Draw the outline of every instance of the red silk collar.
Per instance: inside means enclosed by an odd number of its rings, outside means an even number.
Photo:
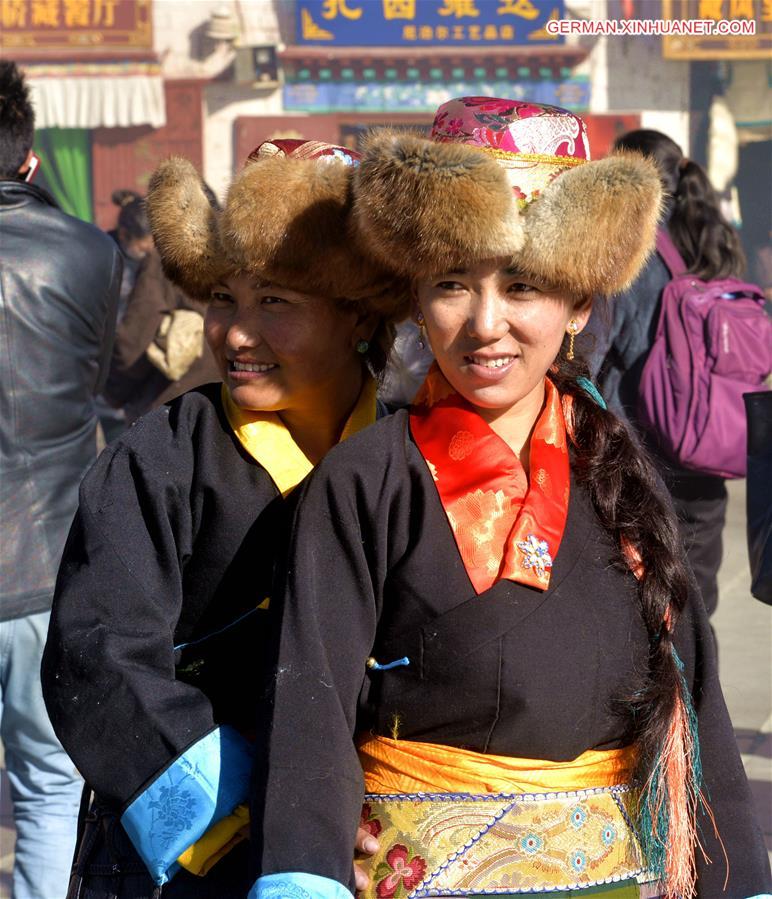
[[[530,485],[519,460],[510,448],[451,386],[435,364],[430,371],[410,410],[410,430],[431,472],[470,581],[478,595],[503,578],[545,590],[549,585],[550,571],[565,529],[568,506],[570,477],[566,424],[560,395],[549,379],[545,379],[546,401],[532,433],[530,448]]]

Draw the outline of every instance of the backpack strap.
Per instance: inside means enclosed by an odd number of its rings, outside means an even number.
[[[686,272],[687,267],[666,228],[658,228],[656,242],[656,250],[669,270],[672,278],[674,278]]]

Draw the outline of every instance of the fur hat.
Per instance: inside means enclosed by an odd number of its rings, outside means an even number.
[[[439,108],[429,140],[407,132],[376,131],[370,137],[354,179],[354,217],[359,239],[376,260],[406,277],[424,277],[497,256],[509,256],[520,270],[550,285],[581,295],[611,295],[632,283],[653,248],[662,200],[660,180],[654,164],[638,155],[618,155],[590,163],[585,124],[576,115],[559,108],[516,101],[475,97],[450,101]]]
[[[346,149],[316,141],[265,141],[251,155],[230,186],[222,213],[215,210],[206,198],[203,180],[189,161],[175,156],[160,165],[151,178],[146,207],[166,275],[191,296],[208,300],[213,285],[234,272],[245,272],[284,287],[337,299],[364,301],[390,319],[407,315],[408,301],[407,284],[358,248],[355,236],[351,234],[352,176],[360,155]]]

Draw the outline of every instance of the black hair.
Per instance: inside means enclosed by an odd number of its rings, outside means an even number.
[[[618,550],[615,564],[630,569],[624,548],[632,548],[645,563],[645,571],[637,582],[641,615],[648,632],[650,649],[648,667],[629,695],[616,698],[631,711],[638,754],[636,780],[640,785],[646,783],[664,743],[680,688],[680,676],[673,653],[672,634],[679,616],[686,604],[690,586],[690,578],[683,557],[677,523],[654,465],[630,429],[611,412],[600,407],[577,383],[577,378],[589,377],[589,367],[579,356],[569,361],[566,355],[569,341],[567,336],[549,376],[560,392],[573,397],[573,424],[571,438],[574,452],[572,468],[578,481],[586,487],[602,526],[611,535]]]
[[[623,135],[614,142],[614,150],[635,150],[652,158],[657,165],[664,188],[673,200],[668,229],[689,271],[703,281],[741,275],[745,268],[745,259],[738,236],[721,212],[718,199],[705,171],[699,164],[685,157],[679,145],[665,134],[654,130],[640,129]]]
[[[151,230],[144,199],[139,193],[128,189],[120,189],[113,192],[111,196],[112,202],[120,208],[117,224],[118,228],[123,230],[126,237],[131,240],[145,237],[150,234]]]
[[[32,147],[34,131],[34,111],[29,98],[29,90],[21,73],[14,62],[0,62],[0,179],[18,179],[19,171]]]

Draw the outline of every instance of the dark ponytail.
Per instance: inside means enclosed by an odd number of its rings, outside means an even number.
[[[636,151],[653,158],[657,165],[664,188],[671,198],[671,208],[668,229],[689,271],[702,280],[708,280],[742,275],[745,268],[745,259],[738,236],[721,212],[718,199],[704,169],[695,162],[684,157],[681,149],[672,139],[657,131],[642,129],[627,133],[615,141],[614,149]]]
[[[679,178],[669,225],[669,230],[691,273],[702,280],[716,279],[742,275],[745,269],[745,258],[736,232],[729,224],[721,213],[717,197],[703,168],[687,158],[679,167]]]
[[[567,340],[557,360],[556,369],[550,376],[562,395],[573,396],[573,437],[575,477],[587,489],[601,523],[619,548],[617,565],[630,569],[624,548],[631,547],[645,563],[645,570],[638,582],[641,615],[648,631],[650,648],[648,670],[633,696],[623,698],[632,706],[638,757],[637,783],[645,785],[653,771],[664,744],[681,687],[680,675],[673,651],[672,634],[679,615],[687,602],[689,577],[681,555],[677,525],[653,465],[629,429],[614,415],[599,406],[577,383],[577,378],[588,377],[588,367],[578,358],[572,361],[566,359]]]

